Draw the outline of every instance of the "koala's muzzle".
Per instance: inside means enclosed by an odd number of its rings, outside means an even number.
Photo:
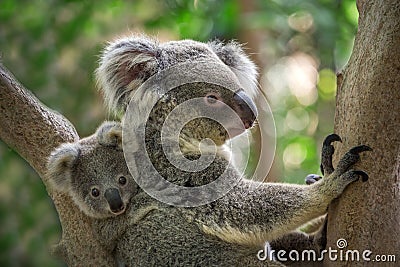
[[[115,188],[110,188],[105,191],[105,195],[104,195],[109,205],[110,209],[113,213],[118,214],[124,211],[125,207],[120,195],[119,190]]]
[[[253,124],[258,114],[257,109],[254,103],[241,88],[240,90],[236,91],[233,97],[234,102],[234,106],[233,108],[239,116],[241,119],[245,128],[247,129],[253,126]]]

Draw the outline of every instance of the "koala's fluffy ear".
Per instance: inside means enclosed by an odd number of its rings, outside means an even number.
[[[118,150],[122,150],[122,128],[121,123],[117,122],[108,121],[104,122],[103,122],[101,126],[97,129],[96,133],[97,139],[100,145],[107,146],[115,147]]]
[[[247,94],[253,98],[255,98],[257,94],[257,83],[258,73],[256,65],[254,64],[244,52],[240,44],[233,41],[225,44],[220,41],[216,40],[208,43],[211,48],[217,55],[234,73],[238,78],[243,88]]]
[[[47,178],[51,186],[54,190],[66,192],[70,189],[73,169],[74,165],[80,154],[80,149],[78,143],[68,143],[60,145],[56,150],[51,153],[47,166]]]
[[[131,94],[146,80],[151,76],[157,72],[158,66],[156,58],[158,43],[155,41],[143,36],[132,36],[119,39],[114,42],[109,43],[102,53],[96,75],[98,85],[103,92],[108,108],[118,114],[123,114],[131,98]]]

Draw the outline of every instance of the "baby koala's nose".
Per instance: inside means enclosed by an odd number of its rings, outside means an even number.
[[[234,102],[234,109],[241,119],[245,128],[247,129],[252,127],[254,122],[255,121],[258,114],[257,108],[256,107],[254,103],[246,93],[241,89],[237,91],[236,91],[233,97]]]
[[[113,213],[119,213],[125,209],[124,204],[122,200],[118,189],[114,188],[108,188],[105,192],[105,194],[104,195],[109,205],[110,209]]]

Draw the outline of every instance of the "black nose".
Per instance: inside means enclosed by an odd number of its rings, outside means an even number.
[[[246,129],[250,128],[253,124],[258,114],[257,109],[254,103],[241,88],[240,90],[236,91],[233,98],[234,102],[235,102],[234,107],[235,110],[241,119]]]
[[[124,209],[124,205],[120,195],[119,192],[119,190],[115,188],[110,188],[105,191],[105,195],[104,195],[109,205],[112,212],[117,213],[123,210]]]

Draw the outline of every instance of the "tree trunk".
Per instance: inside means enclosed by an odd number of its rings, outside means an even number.
[[[47,184],[45,177],[47,159],[53,149],[61,143],[78,141],[79,137],[71,123],[63,116],[49,109],[21,85],[15,79],[0,63],[0,138],[8,145],[17,151],[36,171],[41,177],[43,182]],[[101,248],[92,233],[90,222],[87,216],[83,215],[77,207],[68,196],[47,190],[54,203],[58,212],[63,231],[61,244],[55,252],[59,256],[70,266],[112,266],[114,263],[112,256]]]
[[[345,150],[355,145],[366,144],[373,148],[373,152],[363,153],[361,163],[356,167],[368,172],[370,178],[367,183],[350,185],[340,198],[334,201],[329,207],[328,238],[327,248],[342,250],[344,256],[347,249],[359,251],[361,257],[364,250],[372,251],[370,263],[365,262],[345,261],[345,257],[334,261],[325,258],[325,266],[376,266],[375,255],[396,255],[398,262],[400,258],[400,137],[400,2],[396,0],[369,1],[365,0],[356,2],[360,14],[358,32],[356,38],[352,55],[346,68],[338,77],[338,87],[335,120],[335,132],[343,138],[343,144],[338,146],[335,156],[336,163]],[[338,238],[347,240],[347,247],[340,249],[344,244],[337,245]],[[393,262],[384,264],[384,266],[398,266]]]

